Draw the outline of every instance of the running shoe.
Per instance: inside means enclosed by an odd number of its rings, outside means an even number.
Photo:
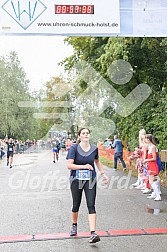
[[[100,241],[100,237],[95,233],[93,233],[90,238],[89,241],[89,243],[95,243]]]
[[[77,234],[77,226],[76,225],[72,225],[72,228],[70,232],[70,236],[76,236]]]

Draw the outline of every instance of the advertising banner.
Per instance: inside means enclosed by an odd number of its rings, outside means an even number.
[[[95,35],[100,34],[102,35],[120,33],[120,15],[119,0],[105,0],[101,1],[97,0],[4,0],[0,0],[0,34],[41,34],[70,35]]]
[[[109,37],[113,36],[124,37],[167,37],[167,0],[102,0],[104,1],[96,0],[0,0],[0,34],[9,35],[48,35],[81,36],[104,36]]]

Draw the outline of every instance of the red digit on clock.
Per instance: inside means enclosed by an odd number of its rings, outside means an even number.
[[[70,7],[69,13],[74,13],[74,6],[72,4]]]
[[[87,13],[89,14],[93,14],[92,7],[90,4],[88,7],[87,5]]]
[[[79,6],[77,4],[75,7],[75,13],[79,13]]]
[[[63,5],[62,8],[62,12],[63,14],[66,13],[66,5]]]
[[[86,5],[82,6],[82,13],[85,14],[86,12],[86,6],[84,6]]]
[[[57,14],[61,13],[61,5],[56,5],[56,12]]]

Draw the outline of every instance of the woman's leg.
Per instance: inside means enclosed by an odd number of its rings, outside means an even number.
[[[149,175],[149,183],[151,187],[153,190],[152,194],[146,198],[152,199],[156,198],[156,195],[154,183],[154,175]]]
[[[71,236],[75,236],[77,233],[77,229],[78,213],[81,201],[83,188],[80,189],[79,186],[79,182],[76,180],[75,180],[71,182],[71,192],[73,201],[72,214],[72,223],[73,221],[71,232],[70,230],[70,234]]]
[[[160,182],[158,178],[158,175],[154,180],[154,182],[152,184],[153,190],[154,188],[154,192],[156,196],[157,197],[153,200],[157,201],[161,200],[161,198],[160,193],[161,195],[160,186]]]
[[[100,237],[96,234],[95,229],[96,231],[96,212],[95,208],[96,190],[96,180],[92,180],[94,181],[87,181],[84,187],[85,195],[86,197],[87,205],[89,213],[88,217],[89,221],[89,225],[91,234],[89,241],[89,243],[95,243],[100,241]]]
[[[84,186],[84,190],[86,198],[87,205],[89,214],[88,218],[89,220],[90,231],[95,231],[96,227],[96,212],[95,207],[96,191],[96,184],[97,186],[96,180],[90,181],[92,180],[88,181],[87,181]]]
[[[55,164],[55,152],[53,150],[53,161]]]
[[[144,187],[144,183],[143,174],[138,171],[139,181],[139,186],[135,187],[137,189],[142,189]]]
[[[57,150],[56,155],[56,160],[58,161],[59,156],[59,152]]]
[[[12,168],[13,156],[11,154],[10,159],[10,168]]]

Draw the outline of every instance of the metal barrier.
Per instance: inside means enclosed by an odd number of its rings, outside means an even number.
[[[106,147],[101,144],[98,144],[98,146],[99,156],[102,157],[106,158],[113,161],[114,159],[114,149],[110,148],[111,147]],[[129,161],[128,157],[131,155],[131,152],[127,150],[123,150],[123,157],[124,161]]]

